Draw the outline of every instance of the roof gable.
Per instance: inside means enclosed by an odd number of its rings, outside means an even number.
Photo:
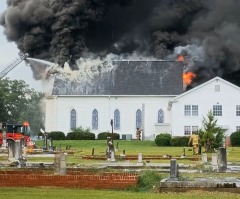
[[[239,90],[240,92],[240,87],[237,86],[217,76],[214,78],[213,78],[206,82],[196,87],[191,89],[191,90],[185,92],[178,96],[174,98],[174,101],[179,99],[202,88],[206,86],[215,81],[219,81],[231,87]]]

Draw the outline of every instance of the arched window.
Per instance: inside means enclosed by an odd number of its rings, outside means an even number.
[[[141,128],[142,126],[142,113],[140,109],[138,109],[136,113],[136,128]]]
[[[158,112],[158,123],[164,123],[164,113],[162,109],[161,108]]]
[[[95,108],[92,113],[92,129],[96,129],[94,130],[98,129],[98,112]]]
[[[70,128],[72,129],[76,129],[76,110],[74,109],[71,110],[70,121]]]
[[[120,113],[118,109],[117,108],[114,112],[114,128],[115,130],[119,130],[120,128]]]

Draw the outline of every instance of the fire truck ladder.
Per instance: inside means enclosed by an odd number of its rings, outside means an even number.
[[[8,72],[9,72],[24,60],[27,59],[28,55],[29,57],[28,53],[19,53],[19,57],[15,59],[7,65],[4,69],[0,71],[0,79],[1,79],[5,76],[6,76]]]

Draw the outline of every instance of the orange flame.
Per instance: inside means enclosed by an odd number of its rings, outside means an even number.
[[[178,55],[178,61],[180,62],[184,62],[184,56],[182,55]]]
[[[183,81],[186,85],[190,85],[192,81],[196,76],[197,75],[191,72],[185,72],[187,73],[183,73]]]
[[[192,72],[186,72],[184,73],[183,74],[183,81],[186,86],[191,84],[192,81],[196,76],[197,75]],[[179,54],[178,57],[178,61],[180,62],[184,62],[185,60],[183,55]]]

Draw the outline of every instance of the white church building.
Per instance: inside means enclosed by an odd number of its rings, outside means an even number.
[[[120,134],[120,138],[125,139],[130,138],[134,139],[137,126],[143,130],[142,136],[144,140],[153,140],[157,134],[164,133],[169,133],[173,136],[188,136],[194,131],[202,128],[202,120],[207,114],[211,110],[218,121],[218,125],[225,129],[226,136],[240,129],[240,88],[218,77],[212,79],[188,91],[184,91],[182,75],[183,71],[183,67],[181,62],[164,61],[114,61],[115,69],[104,73],[99,73],[92,78],[81,82],[60,79],[56,77],[51,95],[46,98],[45,131],[61,131],[66,134],[73,129],[78,127],[89,128],[96,136],[102,132],[112,132]],[[113,120],[113,126],[109,123]]]

